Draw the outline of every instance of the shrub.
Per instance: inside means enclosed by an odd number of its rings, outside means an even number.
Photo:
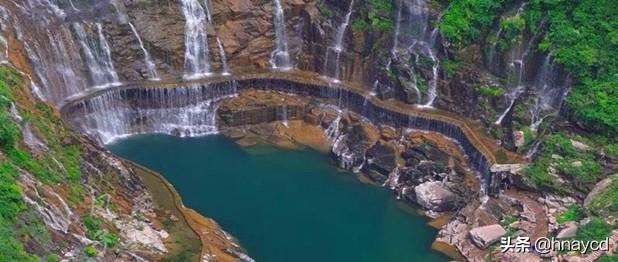
[[[0,112],[0,148],[6,149],[14,147],[17,143],[19,141],[20,131],[16,124],[13,121],[11,117],[8,113],[4,112]]]
[[[487,97],[500,97],[504,95],[504,89],[499,88],[481,87],[479,89],[480,94]]]
[[[590,241],[595,240],[599,241],[604,239],[610,236],[612,229],[611,225],[610,225],[604,220],[600,218],[594,217],[591,221],[584,225],[580,227],[575,238],[582,241]]]
[[[87,257],[91,257],[92,258],[97,256],[97,251],[94,247],[90,246],[89,246],[85,248],[84,247],[84,252]]]
[[[463,47],[472,42],[479,40],[481,36],[485,33],[496,19],[505,2],[504,0],[453,0],[450,4],[439,27],[443,36],[459,47]]]
[[[570,221],[579,221],[584,218],[584,210],[579,206],[574,204],[570,206],[567,210],[559,214],[556,219],[557,223],[562,224],[563,224]]]
[[[369,0],[369,5],[371,6],[368,10],[368,15],[371,22],[371,26],[378,32],[388,32],[393,30],[394,26],[394,22],[392,16],[394,12],[393,1],[389,0]]]

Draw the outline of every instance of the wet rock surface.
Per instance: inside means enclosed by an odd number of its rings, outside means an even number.
[[[503,236],[507,233],[505,229],[501,226],[497,224],[492,224],[494,225],[489,225],[481,227],[473,228],[469,233],[472,240],[478,247],[485,249],[492,244],[497,242]]]

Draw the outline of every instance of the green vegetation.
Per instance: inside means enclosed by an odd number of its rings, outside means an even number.
[[[72,142],[78,139],[62,126],[60,119],[54,114],[53,110],[49,105],[39,102],[22,108],[17,98],[26,96],[23,82],[20,75],[10,67],[0,66],[0,215],[0,261],[29,261],[38,260],[26,252],[18,239],[26,239],[40,243],[48,243],[51,239],[37,212],[26,212],[27,208],[22,199],[20,188],[16,182],[20,170],[26,171],[44,183],[54,184],[66,181],[69,191],[68,202],[77,203],[82,201],[85,192],[81,183],[81,147]],[[9,111],[12,104],[32,130],[47,146],[47,152],[43,154],[33,154],[28,147],[20,142],[22,138],[20,124],[15,121]],[[104,234],[98,239],[111,247],[117,244],[117,239],[115,235]]]
[[[393,30],[394,26],[394,21],[392,17],[394,12],[393,1],[389,0],[368,0],[369,6],[367,9],[368,13],[369,20],[371,21],[371,25],[376,31],[381,32],[389,32]]]
[[[563,224],[567,222],[572,221],[576,222],[579,221],[584,218],[584,210],[579,206],[575,204],[570,206],[567,210],[561,213],[557,216],[556,221],[559,224]]]
[[[572,118],[586,129],[615,138],[618,134],[618,11],[615,7],[615,1],[609,0],[591,0],[543,1],[537,0],[531,2],[527,19],[531,21],[537,21],[543,19],[549,19],[549,27],[545,38],[538,46],[542,51],[551,52],[557,62],[563,65],[570,75],[578,79],[568,96],[566,103],[570,110]]]
[[[334,16],[334,15],[333,11],[326,5],[324,1],[322,1],[317,4],[317,7],[320,12],[320,15],[329,18]]]
[[[89,247],[84,248],[84,254],[88,257],[96,257],[97,255],[97,251],[94,247],[90,246],[87,246]]]
[[[600,218],[594,217],[591,221],[584,225],[579,228],[577,234],[575,238],[582,241],[589,241],[596,240],[598,241],[603,240],[611,235],[612,227],[604,220]]]
[[[599,262],[618,262],[618,254],[617,254],[610,256],[606,255],[602,256],[598,261]]]
[[[17,168],[0,155],[0,240],[0,260],[5,261],[37,261],[34,257],[26,253],[21,243],[16,238],[13,226],[21,212],[26,209],[25,203],[23,202],[20,189],[15,180],[19,175]],[[0,66],[0,151],[10,150],[16,147],[20,138],[20,132],[18,127],[13,121],[9,111],[10,104],[13,98],[10,88],[13,85],[19,84],[19,80],[14,72],[8,70]]]
[[[561,134],[557,134],[546,137],[541,151],[540,157],[524,172],[539,186],[544,187],[554,187],[553,183],[556,178],[550,174],[548,170],[552,169],[556,174],[567,177],[574,182],[572,186],[587,191],[598,181],[602,174],[602,170],[596,158],[596,155],[590,152],[582,152],[577,150],[572,144],[569,138]],[[560,190],[569,188],[555,188]],[[562,185],[566,187],[572,185]]]
[[[603,212],[607,212],[611,214],[618,214],[618,174],[616,174],[611,177],[612,181],[607,188],[598,194],[595,198],[591,200],[590,204],[588,205],[588,209],[593,212],[599,214]]]
[[[550,53],[558,64],[563,65],[569,76],[575,79],[573,86],[566,100],[569,116],[578,124],[588,130],[613,138],[618,137],[618,11],[613,0],[537,0],[527,1],[523,14],[504,17],[500,22],[502,33],[500,39],[492,39],[493,35],[487,36],[492,27],[507,10],[512,12],[514,5],[513,1],[473,0],[452,0],[439,26],[443,36],[457,47],[462,48],[474,43],[482,43],[485,36],[488,43],[497,43],[500,50],[505,50],[520,40],[523,33],[530,35],[536,34],[540,25],[544,25],[537,49],[546,53]]]
[[[505,2],[504,0],[453,0],[450,4],[446,12],[440,25],[440,30],[443,36],[458,47],[463,47],[473,42],[480,40],[483,35],[487,32],[492,24],[499,15]]]
[[[504,94],[504,89],[500,88],[496,88],[488,87],[483,86],[478,89],[479,93],[484,96],[489,97],[502,97]]]
[[[502,30],[502,34],[500,39],[496,39],[496,40],[500,46],[501,50],[504,50],[515,45],[516,44],[521,41],[523,35],[522,34],[526,26],[525,19],[518,15],[515,16],[507,17],[501,21],[500,25]]]
[[[448,78],[452,77],[462,66],[462,62],[460,61],[448,59],[445,59],[440,61],[441,65],[441,68],[445,71]]]
[[[355,18],[352,25],[353,30],[358,31],[365,31],[368,27],[369,29],[369,24],[362,19],[360,18]]]
[[[119,238],[117,234],[108,232],[108,231],[102,228],[102,223],[99,219],[92,216],[87,216],[83,218],[84,225],[87,230],[86,235],[89,239],[101,242],[105,248],[112,248],[116,247],[119,243]]]

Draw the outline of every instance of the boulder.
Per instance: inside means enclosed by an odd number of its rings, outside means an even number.
[[[446,211],[452,209],[454,205],[456,199],[456,195],[444,187],[441,182],[434,181],[430,181],[419,185],[415,189],[417,203],[427,209],[434,211]]]
[[[573,147],[575,147],[577,150],[582,151],[584,152],[589,150],[590,148],[591,147],[581,142],[574,140],[570,140],[571,143]]]
[[[560,230],[556,237],[558,239],[570,238],[575,236],[577,232],[578,228],[577,224],[573,222],[570,222],[566,224],[564,228]]]
[[[369,164],[367,169],[374,171],[387,177],[390,173],[396,166],[396,153],[395,149],[391,145],[383,143],[377,143],[366,151],[367,163]]]
[[[524,132],[522,131],[514,131],[513,134],[513,139],[515,147],[519,148],[523,147],[525,143],[525,139]]]
[[[469,235],[474,244],[479,248],[484,249],[500,240],[500,238],[504,236],[507,232],[503,227],[497,224],[490,225],[479,227],[470,230]]]

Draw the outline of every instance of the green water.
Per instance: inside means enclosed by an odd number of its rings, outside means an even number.
[[[354,175],[338,171],[325,155],[310,150],[298,151],[277,149],[263,146],[246,149],[240,147],[227,138],[219,136],[210,136],[199,138],[183,138],[161,135],[140,135],[121,140],[108,147],[118,155],[134,161],[161,173],[173,184],[183,198],[184,204],[214,219],[227,231],[237,237],[240,243],[256,261],[381,261],[447,261],[445,257],[429,249],[437,231],[427,226],[427,219],[403,210],[387,189],[361,183]]]

